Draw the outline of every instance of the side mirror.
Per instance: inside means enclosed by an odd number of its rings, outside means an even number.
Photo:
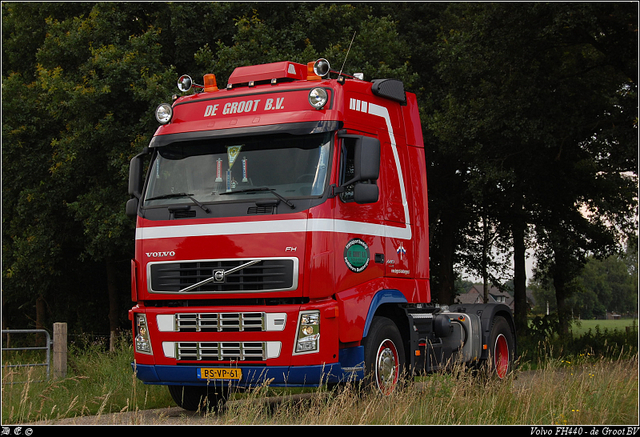
[[[131,159],[130,163],[128,191],[129,195],[135,197],[139,199],[142,194],[143,182],[143,158],[146,153],[142,153],[137,155]]]
[[[380,142],[378,139],[370,137],[362,136],[356,141],[355,150],[355,158],[354,162],[355,168],[355,176],[358,182],[360,181],[377,180],[379,176],[380,164]]]
[[[376,138],[358,135],[339,134],[340,138],[348,139],[353,141],[349,147],[352,147],[353,171],[350,179],[342,184],[338,192],[344,192],[345,187],[353,184],[353,198],[357,204],[374,203],[379,199],[379,189],[376,182],[379,177],[380,167],[380,141]]]
[[[126,203],[126,215],[130,217],[135,217],[137,214],[139,199],[141,198],[144,181],[143,176],[144,158],[149,152],[148,148],[144,148],[142,152],[131,159],[129,173],[128,194],[133,197]]]
[[[350,180],[343,183],[342,187],[363,181],[374,181],[378,179],[380,167],[380,141],[376,138],[358,135],[339,134],[340,138],[356,140],[353,146],[353,174]]]

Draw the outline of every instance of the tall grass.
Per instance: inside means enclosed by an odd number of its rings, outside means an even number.
[[[568,424],[638,424],[638,353],[630,357],[607,358],[584,355],[576,358],[554,358],[539,362],[536,371],[518,370],[504,382],[476,376],[463,369],[455,369],[452,373],[431,375],[418,378],[387,398],[360,391],[350,384],[331,390],[324,388],[311,391],[303,395],[285,397],[281,403],[267,403],[266,398],[285,390],[260,387],[247,394],[235,396],[221,414],[204,413],[197,418],[199,424],[317,424],[321,425],[436,424],[440,425],[509,424],[561,425]],[[84,345],[70,350],[69,374],[67,378],[38,383],[14,370],[3,369],[2,406],[2,420],[4,424],[25,424],[40,421],[53,424],[61,418],[122,412],[135,412],[146,409],[173,406],[166,387],[142,385],[133,375],[130,365],[132,350],[128,341],[121,340],[115,353],[107,353],[102,345]],[[21,384],[8,384],[25,377],[28,382]],[[142,423],[139,415],[131,415],[136,424]],[[156,418],[152,424],[161,424],[168,419]]]
[[[25,370],[3,367],[2,372],[2,424],[14,423],[18,424],[31,423],[35,421],[49,421],[69,417],[81,416],[159,407],[172,405],[173,403],[165,387],[144,385],[135,378],[131,369],[133,351],[129,339],[121,338],[117,343],[115,352],[109,352],[104,344],[81,340],[70,344],[68,354],[68,373],[66,378],[56,379],[52,378],[44,382],[34,382],[41,378],[34,378],[34,374],[43,370],[32,368]],[[13,357],[3,357],[3,366],[7,364],[6,360]]]
[[[329,392],[319,392],[305,400],[294,399],[270,408],[263,402],[259,402],[260,392],[255,394],[255,401],[230,403],[224,415],[208,415],[202,423],[219,424],[262,424],[375,425],[447,425],[598,424],[634,424],[638,422],[638,397],[637,358],[623,361],[587,360],[581,363],[558,361],[549,362],[540,371],[515,374],[506,381],[479,378],[462,369],[456,370],[451,374],[436,374],[410,384],[387,398],[371,393],[359,393],[351,385]]]

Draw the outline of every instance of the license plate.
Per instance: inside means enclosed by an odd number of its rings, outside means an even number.
[[[223,379],[240,380],[242,376],[241,369],[219,368],[198,368],[198,379]]]

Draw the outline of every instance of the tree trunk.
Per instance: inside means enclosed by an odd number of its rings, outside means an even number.
[[[482,252],[481,268],[482,272],[483,288],[483,302],[486,304],[489,300],[489,288],[490,286],[488,276],[488,264],[489,252],[491,249],[491,238],[489,237],[488,224],[488,219],[486,215],[487,214],[483,214],[482,221],[482,231],[483,235]]]
[[[451,221],[446,218],[441,221],[442,225],[440,235],[439,254],[440,262],[438,268],[438,276],[439,290],[437,290],[437,302],[442,305],[449,305],[453,303],[455,298],[455,285],[454,262],[454,231],[451,225]]]
[[[566,276],[563,270],[563,265],[556,254],[553,278],[553,283],[555,290],[557,304],[558,326],[559,334],[561,338],[566,338],[569,333],[569,328],[570,320],[567,307],[567,293],[568,295]]]
[[[45,300],[40,294],[36,300],[36,329],[45,329],[46,309]],[[36,337],[36,342],[37,346],[44,346],[45,340],[45,334],[38,333]]]
[[[512,234],[514,242],[514,296],[515,306],[514,315],[516,328],[516,332],[526,334],[528,328],[527,317],[527,313],[528,307],[526,297],[526,259],[525,236],[525,228],[526,224],[523,222],[518,222],[513,224]]]
[[[116,268],[112,258],[107,258],[106,263],[107,282],[109,302],[109,313],[110,337],[110,351],[115,351],[115,343],[118,327],[119,313],[118,315],[119,307],[118,296],[116,282]]]

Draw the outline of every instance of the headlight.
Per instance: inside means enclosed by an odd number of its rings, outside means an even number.
[[[136,314],[135,323],[135,347],[137,352],[151,354],[152,350],[149,335],[147,321],[145,314]]]
[[[319,341],[320,331],[319,327],[320,321],[320,313],[316,310],[311,311],[305,311],[300,314],[298,332],[296,342],[295,353],[304,353],[317,352],[319,349]]]
[[[157,108],[155,114],[157,121],[162,124],[166,124],[170,122],[172,117],[172,109],[171,105],[166,103],[161,103]]]
[[[318,110],[323,108],[326,104],[328,100],[328,95],[326,90],[322,88],[313,88],[309,93],[308,99],[311,106]]]

